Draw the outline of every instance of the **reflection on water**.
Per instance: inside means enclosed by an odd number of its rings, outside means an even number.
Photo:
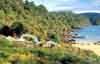
[[[91,26],[82,28],[75,32],[73,33],[76,33],[80,36],[85,38],[76,38],[76,41],[81,42],[89,42],[87,43],[92,42],[100,41],[100,25],[98,26]]]

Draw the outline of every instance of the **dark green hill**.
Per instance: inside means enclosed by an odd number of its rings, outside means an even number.
[[[93,25],[98,25],[100,22],[100,21],[96,21],[99,20],[100,20],[99,17],[100,19],[100,13],[95,13],[97,12],[93,13],[83,13],[79,14],[87,17],[88,17],[90,21],[92,24]]]

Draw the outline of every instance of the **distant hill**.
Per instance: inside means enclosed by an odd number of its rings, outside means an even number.
[[[84,15],[84,16],[88,17],[93,25],[98,25],[96,21],[96,20],[100,18],[100,13],[94,13],[90,12],[92,13],[80,13],[80,15]]]

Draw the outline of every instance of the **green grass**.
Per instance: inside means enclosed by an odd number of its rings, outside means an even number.
[[[100,64],[100,57],[93,53],[94,52],[78,49],[79,48],[75,48],[71,46],[63,46],[59,48],[45,48],[41,47],[31,48],[20,48],[22,47],[18,48],[17,46],[17,48],[13,46],[13,43],[15,42],[11,42],[5,39],[0,39],[0,64],[12,64],[12,62],[18,63],[17,62],[20,64],[59,64],[57,63],[66,64]]]
[[[16,64],[18,61],[19,63],[20,64],[55,64],[59,63],[66,64],[88,64],[86,63],[91,64],[98,64],[100,63],[99,59],[100,61],[100,57],[96,56],[93,52],[88,52],[88,55],[86,55],[86,52],[82,50],[81,51],[80,53],[74,53],[77,52],[73,50],[72,52],[70,48],[72,47],[68,48],[39,48],[41,47],[37,48],[19,48],[5,47],[4,48],[0,47],[0,62],[1,64],[5,64],[9,63],[11,64],[11,61],[13,61],[17,60]],[[32,55],[31,57],[28,55]],[[22,59],[25,58],[24,60]],[[82,55],[84,56],[81,56]]]

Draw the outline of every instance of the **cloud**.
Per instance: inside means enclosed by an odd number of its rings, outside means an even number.
[[[89,11],[94,10],[98,10],[96,11],[100,10],[100,0],[34,0],[32,1],[36,1],[35,2],[37,5],[42,4],[46,6],[49,11],[57,11],[66,10],[79,11],[87,11],[91,10]]]
[[[100,0],[92,0],[92,5],[94,5],[96,7],[100,7]]]

